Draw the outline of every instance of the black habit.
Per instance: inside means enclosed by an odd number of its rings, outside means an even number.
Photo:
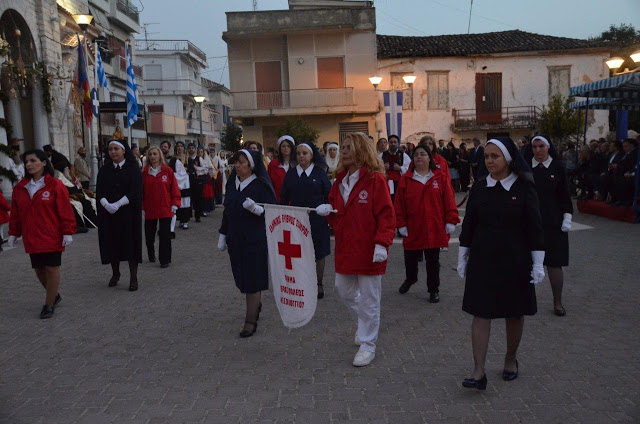
[[[101,260],[103,264],[108,264],[113,262],[134,260],[142,264],[142,218],[141,211],[142,189],[142,174],[135,160],[127,158],[122,168],[116,168],[110,160],[98,172],[96,191],[96,201],[98,212],[99,241]],[[115,214],[110,214],[101,204],[101,199],[105,198],[110,203],[115,203],[124,196],[128,196],[129,204],[122,206]]]
[[[534,285],[530,283],[532,266],[531,252],[544,250],[542,221],[540,215],[537,195],[534,185],[520,176],[507,191],[498,181],[494,187],[487,187],[487,179],[477,180],[471,189],[460,236],[460,246],[470,248],[462,310],[470,314],[484,318],[512,318],[535,314],[537,310],[535,290]]]

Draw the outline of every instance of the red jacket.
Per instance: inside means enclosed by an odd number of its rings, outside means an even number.
[[[279,160],[276,156],[269,164],[268,167],[268,173],[274,188],[274,189],[278,203],[280,202],[280,198],[281,190],[284,180],[286,173],[285,169],[281,168]]]
[[[10,221],[10,217],[8,213],[10,211],[10,207],[1,191],[0,192],[0,225],[6,223]]]
[[[434,161],[436,165],[436,168],[441,171],[444,177],[445,177],[449,184],[451,184],[451,177],[447,161],[444,157],[436,153],[434,153]]]
[[[13,188],[11,207],[11,216],[8,235],[17,237],[22,236],[26,254],[64,251],[65,249],[62,245],[63,235],[73,235],[77,230],[75,217],[69,197],[67,189],[60,180],[46,174],[44,187],[34,194],[33,199],[29,195],[26,185],[31,178],[25,178]]]
[[[170,208],[173,206],[181,207],[181,196],[177,181],[173,171],[169,166],[162,164],[161,170],[155,177],[149,174],[149,165],[146,165],[142,173],[143,185],[143,196],[142,209],[145,213],[145,219],[151,220],[155,219],[170,218],[174,215]]]
[[[456,224],[460,222],[454,193],[451,185],[446,179],[441,171],[436,170],[433,177],[423,184],[413,179],[413,171],[409,171],[401,177],[395,197],[396,227],[407,227],[408,237],[403,238],[403,246],[405,250],[421,250],[448,247],[449,237],[445,231],[445,223]]]
[[[335,234],[335,271],[342,274],[355,275],[380,275],[385,273],[387,262],[376,263],[372,261],[376,244],[388,247],[392,245],[395,233],[395,215],[386,178],[382,173],[370,173],[364,165],[359,172],[359,179],[351,192],[345,206],[340,190],[340,184],[348,172],[344,171],[338,174],[329,194],[329,201],[338,212],[328,216],[329,224],[333,227]]]

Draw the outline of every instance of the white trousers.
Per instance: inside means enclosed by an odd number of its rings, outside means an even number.
[[[358,324],[357,333],[357,337],[361,344],[361,349],[370,352],[375,352],[376,343],[378,335],[380,319],[381,283],[382,275],[347,275],[336,273],[335,284],[337,290],[343,302],[347,307],[352,317],[357,319]]]

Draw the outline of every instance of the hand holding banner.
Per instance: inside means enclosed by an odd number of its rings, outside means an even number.
[[[269,265],[272,281],[274,297],[284,325],[289,328],[297,328],[306,325],[312,318],[315,312],[317,304],[317,278],[315,269],[315,253],[310,228],[310,223],[308,214],[304,209],[277,205],[264,204],[268,251],[269,255]]]

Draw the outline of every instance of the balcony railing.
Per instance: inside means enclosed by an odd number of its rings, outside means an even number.
[[[187,120],[187,127],[189,131],[189,132],[193,133],[194,132],[199,133],[200,127],[200,123],[199,119],[195,118],[192,118]],[[203,132],[212,132],[213,130],[213,124],[211,121],[203,120],[202,123],[202,128]]]
[[[148,114],[147,128],[148,133],[153,134],[162,134],[185,135],[187,134],[186,119],[159,112],[157,113],[152,113]]]
[[[206,62],[206,54],[188,40],[136,40],[135,43],[137,51],[172,51],[185,52],[193,54],[204,62]]]
[[[117,5],[116,3],[117,10],[123,13],[138,24],[139,24],[139,10],[132,4],[126,0],[117,0]]]
[[[167,91],[179,91],[193,93],[196,95],[204,95],[203,92],[202,86],[193,80],[187,79],[145,79],[145,90],[152,91],[150,90]]]
[[[251,91],[247,92],[232,92],[234,110],[264,110],[275,109],[298,108],[332,107],[345,106],[354,106],[353,88],[336,88],[334,89],[309,89],[289,90],[262,92]]]
[[[500,129],[535,128],[539,121],[541,110],[536,106],[518,106],[514,107],[504,107],[499,111],[479,111],[476,109],[453,109],[454,122],[453,127],[453,131],[469,131],[485,129]]]

